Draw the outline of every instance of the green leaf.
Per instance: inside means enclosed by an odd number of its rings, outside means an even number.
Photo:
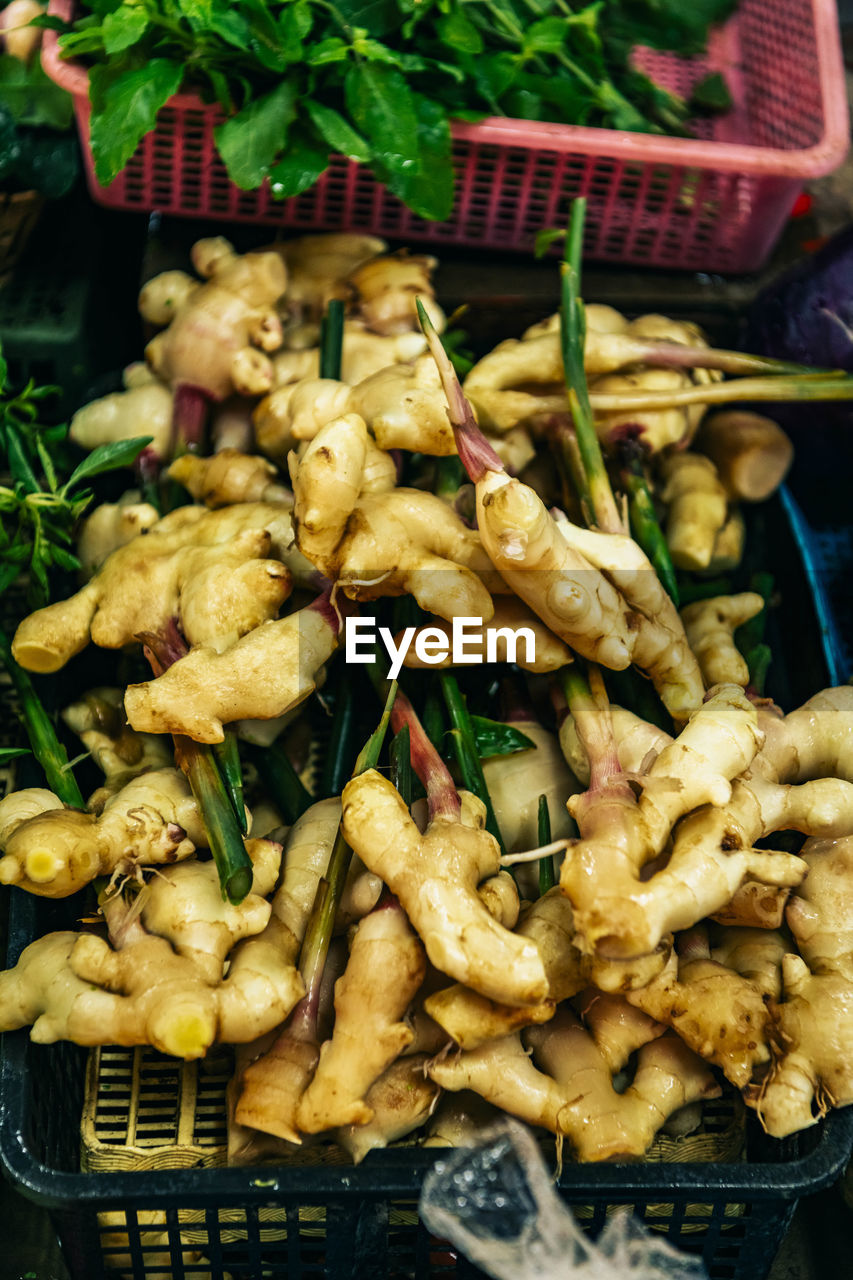
[[[30,750],[26,748],[7,748],[0,748],[0,764],[5,764],[16,758],[31,754]],[[37,1273],[33,1272],[28,1274],[35,1277]]]
[[[436,23],[437,33],[444,44],[449,48],[476,55],[482,52],[484,48],[483,38],[477,28],[466,18],[461,10],[455,9],[448,14],[439,17]]]
[[[727,111],[731,109],[733,102],[731,94],[724,78],[719,71],[708,75],[694,85],[688,101],[689,107],[695,110],[714,113]]]
[[[343,116],[332,108],[314,99],[308,99],[305,104],[307,112],[316,129],[333,150],[359,163],[368,163],[372,157],[372,153],[366,141],[354,130]]]
[[[364,28],[374,36],[383,36],[400,26],[401,18],[400,9],[394,0],[340,0],[335,6],[337,13],[341,16],[348,26]]]
[[[66,550],[54,543],[51,547],[51,553],[53,561],[58,567],[68,572],[75,572],[80,569],[81,564],[78,558],[70,552]]]
[[[354,63],[347,71],[345,81],[346,104],[355,123],[366,137],[383,169],[394,175],[416,174],[419,165],[417,136],[419,127],[413,96],[402,75],[395,68],[379,63]]]
[[[155,127],[158,112],[178,90],[182,82],[184,65],[161,58],[147,60],[145,67],[118,73],[113,65],[95,65],[90,72],[90,94],[93,106],[91,121],[91,145],[97,179],[103,185],[108,185],[124,167],[134,153],[142,138]]]
[[[286,63],[300,62],[304,55],[303,39],[310,29],[312,24],[310,10],[306,4],[298,4],[284,8],[279,16],[277,24],[282,55]]]
[[[328,166],[329,158],[328,147],[318,144],[303,136],[291,142],[282,158],[269,172],[272,196],[276,199],[282,199],[297,195],[311,187]]]
[[[142,450],[152,442],[153,437],[143,436],[96,446],[74,470],[64,486],[64,493],[82,480],[112,470],[130,466]]]
[[[399,53],[380,42],[360,34],[353,42],[352,47],[357,56],[362,57],[369,61],[380,62],[400,67],[400,57]]]
[[[251,30],[248,23],[239,9],[233,8],[222,0],[211,4],[209,0],[180,0],[182,10],[193,28],[201,37],[209,33],[216,36],[227,44],[242,51],[247,51],[250,47]]]
[[[148,14],[142,5],[124,5],[114,13],[106,15],[103,21],[103,44],[105,52],[111,56],[130,48],[140,40],[148,28]]]
[[[267,176],[278,155],[286,146],[289,127],[296,115],[297,88],[293,79],[286,79],[271,92],[252,102],[237,115],[215,128],[214,135],[218,149],[233,182],[242,189],[251,190],[259,187]]]
[[[350,55],[350,45],[339,37],[330,37],[310,47],[306,57],[307,64],[311,66],[319,66],[348,60]]]
[[[530,25],[525,31],[523,49],[526,56],[535,53],[558,53],[566,46],[567,38],[567,24],[564,18],[554,16],[541,19]]]
[[[618,38],[630,45],[648,45],[655,48],[675,51],[684,56],[705,52],[710,27],[727,19],[735,10],[737,0],[692,0],[688,5],[682,0],[611,0],[607,13],[607,36]]]
[[[460,62],[472,85],[493,111],[500,112],[498,100],[514,81],[520,72],[520,68],[512,54],[505,51],[476,58],[466,55],[460,57]]]
[[[446,220],[452,211],[454,194],[454,179],[451,155],[451,136],[449,124],[443,107],[422,95],[413,95],[419,121],[416,136],[416,168],[402,171],[386,169],[382,163],[382,158],[377,156],[376,169],[391,191],[421,217],[441,221]]]
[[[471,715],[471,721],[474,732],[477,751],[481,759],[511,754],[531,748],[535,748],[536,744],[518,729],[512,725],[494,721],[477,715]]]

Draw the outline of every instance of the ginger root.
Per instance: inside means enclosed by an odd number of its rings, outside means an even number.
[[[714,597],[694,602],[681,610],[681,616],[688,642],[699,663],[704,680],[709,687],[722,683],[737,684],[745,688],[749,682],[749,670],[746,662],[736,647],[733,633],[738,627],[761,612],[764,607],[764,599],[757,592],[744,592],[737,595]]]
[[[96,935],[68,933],[47,934],[25,949],[16,967],[0,975],[0,1026],[4,1031],[32,1024],[31,1039],[42,1044],[66,1039],[81,1045],[118,1044],[127,1045],[150,1044],[162,1052],[184,1059],[201,1058],[213,1042],[236,1043],[255,1038],[256,1027],[271,1030],[281,1019],[282,1001],[274,996],[282,975],[270,966],[241,966],[215,987],[205,983],[192,961],[178,955],[164,939],[144,936],[116,952]],[[300,989],[287,974],[289,993],[284,1003],[295,1003]]]
[[[789,903],[786,918],[801,954],[786,954],[782,963],[782,996],[774,1004],[771,1038],[774,1061],[764,1081],[750,1089],[746,1100],[755,1107],[767,1133],[780,1138],[814,1124],[831,1107],[853,1103],[850,1075],[853,1034],[850,1012],[853,992],[853,837],[845,836],[835,840],[808,840],[801,851],[810,872]]]
[[[100,505],[81,523],[77,535],[77,556],[81,563],[81,574],[84,580],[90,578],[113,552],[152,528],[161,518],[153,504],[136,500],[137,494],[124,495],[117,503],[105,503]]]
[[[602,726],[595,712],[588,732],[579,722],[582,739],[594,758],[591,789],[569,802],[581,832],[581,840],[569,849],[561,871],[561,884],[575,908],[576,944],[584,950],[617,960],[651,954],[668,931],[687,928],[726,904],[747,876],[772,885],[790,886],[800,882],[806,867],[797,857],[752,847],[760,835],[801,821],[801,803],[788,803],[790,790],[762,780],[758,752],[762,739],[755,709],[738,686],[726,685],[713,690],[673,743],[666,745],[640,779],[643,789],[638,800],[620,773],[610,772],[606,732],[600,745],[591,745]],[[642,868],[663,853],[671,834],[673,849],[665,865],[643,880]]]
[[[742,410],[728,410],[709,415],[704,418],[696,439],[696,448],[711,459],[730,500],[753,502],[765,501],[782,483],[793,460],[793,447],[789,438],[778,424],[765,416]]]
[[[274,351],[282,344],[282,326],[274,306],[286,288],[286,271],[279,255],[272,252],[236,255],[227,241],[199,241],[192,249],[193,264],[206,281],[184,292],[176,301],[170,323],[147,344],[145,357],[153,371],[172,388],[187,386],[218,402],[234,393],[258,395],[272,387],[274,369],[266,353]],[[156,280],[140,293],[139,304],[141,314],[162,316],[161,291]]]
[[[296,1115],[298,1129],[309,1134],[343,1126],[368,1124],[374,1116],[365,1096],[370,1088],[413,1039],[412,1030],[402,1019],[425,977],[426,960],[422,944],[409,925],[404,913],[395,899],[388,897],[358,923],[353,936],[346,970],[335,986],[335,1022],[331,1039],[322,1044],[318,1064],[312,1080],[300,1099]]]
[[[124,787],[107,800],[100,815],[64,807],[50,790],[28,789],[8,795],[0,803],[0,843],[4,853],[0,861],[0,883],[13,884],[43,897],[67,897],[100,875],[129,874],[139,867],[174,862],[188,857],[207,841],[201,818],[183,774],[178,769],[160,769],[133,777]]]
[[[135,729],[145,732],[183,734],[199,742],[216,743],[224,740],[224,725],[243,720],[265,720],[277,718],[309,696],[316,686],[317,674],[337,646],[338,620],[322,596],[315,603],[287,616],[255,627],[222,652],[199,643],[151,681],[128,686],[124,699],[128,720]]]
[[[260,456],[247,454],[231,448],[225,448],[210,457],[202,457],[187,452],[172,462],[167,471],[168,477],[185,487],[195,500],[212,509],[241,503],[262,502],[281,504],[287,506],[292,504],[292,493],[276,481],[277,469]]]
[[[82,406],[72,417],[69,432],[71,440],[85,450],[90,451],[100,445],[143,436],[153,437],[149,448],[159,457],[170,457],[172,446],[171,434],[173,410],[173,391],[159,380],[150,380],[107,395]]]
[[[449,619],[457,616],[491,618],[493,608],[490,593],[478,575],[483,573],[491,584],[496,577],[478,536],[434,494],[401,487],[385,493],[361,493],[361,479],[366,453],[366,431],[363,421],[352,414],[322,427],[293,471],[297,546],[325,577],[337,583],[350,599],[362,600],[411,593],[425,610]]]
[[[701,454],[690,452],[677,452],[666,456],[661,463],[664,485],[661,496],[667,506],[666,537],[673,563],[681,569],[702,570],[708,568],[714,552],[715,542],[726,521],[727,507],[726,492],[718,477],[713,462]]]
[[[119,648],[132,643],[140,634],[160,632],[176,617],[188,643],[222,649],[273,616],[291,591],[292,575],[284,560],[293,537],[288,509],[260,502],[237,504],[215,512],[193,506],[177,508],[146,532],[113,552],[94,577],[70,598],[41,608],[21,621],[12,643],[13,655],[24,668],[43,673],[57,671],[91,641],[105,648]]]
[[[533,943],[503,928],[491,916],[475,890],[481,880],[499,871],[498,843],[485,830],[468,826],[452,816],[436,813],[422,837],[394,786],[373,769],[351,780],[344,789],[342,830],[349,844],[369,869],[379,875],[399,900],[426,948],[429,959],[438,969],[489,998],[520,1005],[535,1004],[547,996],[547,983],[539,951]]]

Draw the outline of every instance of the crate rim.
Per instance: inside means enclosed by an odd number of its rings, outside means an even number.
[[[836,0],[811,0],[824,128],[823,137],[810,147],[798,149],[772,148],[754,144],[677,138],[595,127],[491,117],[475,122],[452,121],[451,128],[454,140],[549,152],[607,156],[615,153],[620,159],[642,163],[660,163],[679,168],[708,168],[728,172],[748,171],[753,177],[803,179],[822,177],[842,163],[850,146],[850,120]],[[42,64],[49,77],[80,101],[89,103],[89,74],[80,60],[61,58],[58,31],[44,29],[42,45]],[[205,104],[196,94],[183,92],[173,96],[168,105],[211,112],[219,110],[214,104]],[[74,10],[75,0],[49,0],[48,14],[69,22]]]
[[[52,1210],[117,1205],[128,1207],[208,1207],[212,1205],[251,1205],[358,1197],[368,1199],[417,1198],[424,1174],[444,1153],[443,1149],[388,1148],[374,1153],[360,1165],[257,1165],[195,1169],[120,1171],[107,1173],[57,1171],[31,1157],[17,1119],[25,1111],[25,1057],[29,1033],[23,1030],[4,1034],[0,1064],[0,1162],[13,1185],[28,1198]],[[729,1164],[705,1162],[567,1165],[558,1181],[559,1189],[574,1201],[606,1195],[609,1201],[693,1199],[700,1195],[748,1201],[791,1201],[829,1186],[841,1172],[853,1149],[853,1105],[831,1113],[821,1123],[817,1145],[804,1156],[776,1163],[754,1161]]]

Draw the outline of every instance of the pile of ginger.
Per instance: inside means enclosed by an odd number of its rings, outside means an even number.
[[[221,238],[193,247],[194,275],[169,271],[143,287],[139,310],[154,331],[144,365],[128,370],[125,389],[79,410],[71,434],[84,447],[145,433],[152,438],[139,473],[159,474],[160,509],[136,490],[92,512],[79,529],[80,587],[20,621],[11,650],[32,673],[58,672],[91,643],[115,654],[131,682],[86,691],[63,715],[105,777],[81,811],[44,788],[24,788],[0,800],[0,881],[34,894],[87,903],[89,926],[39,937],[0,978],[0,1029],[28,1027],[38,1043],[146,1045],[191,1060],[219,1042],[235,1045],[228,1156],[238,1162],[290,1157],[303,1145],[331,1140],[355,1160],[403,1138],[437,1146],[466,1143],[498,1108],[523,1119],[580,1161],[641,1159],[662,1129],[683,1135],[701,1122],[701,1103],[724,1093],[742,1100],[772,1137],[786,1137],[853,1099],[849,1067],[853,1033],[853,688],[826,689],[786,714],[754,687],[737,631],[766,608],[760,593],[696,594],[679,610],[628,527],[620,497],[615,525],[586,527],[584,507],[548,451],[571,430],[556,322],[553,317],[477,360],[460,387],[430,349],[414,308],[420,298],[437,333],[445,323],[432,286],[433,258],[396,252],[371,237],[304,237],[241,256]],[[239,904],[223,899],[204,816],[182,769],[181,742],[243,744],[244,761],[273,744],[292,753],[324,713],[324,688],[364,687],[359,722],[378,719],[381,706],[341,653],[347,618],[374,611],[429,647],[467,617],[499,641],[496,680],[511,676],[520,743],[483,763],[492,809],[463,785],[401,691],[390,715],[395,736],[407,730],[416,799],[382,760],[288,816],[271,804],[258,772],[245,817],[252,889]],[[588,306],[585,358],[596,428],[617,493],[627,445],[641,462],[675,566],[696,585],[737,566],[744,547],[743,506],[772,494],[790,464],[790,444],[776,425],[751,413],[707,412],[691,395],[720,381],[714,353],[694,326]],[[345,304],[340,378],[320,377],[319,322],[331,299]],[[346,848],[324,963],[308,965],[330,861]],[[618,704],[612,673],[640,671],[654,717]],[[437,684],[411,647],[399,680],[416,698]],[[535,653],[510,652],[507,628],[532,633]],[[538,820],[543,796],[551,824],[544,850]],[[161,509],[179,486],[185,503]],[[143,652],[161,657],[146,674]]]

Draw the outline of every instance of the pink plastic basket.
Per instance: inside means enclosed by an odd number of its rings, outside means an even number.
[[[83,66],[59,58],[56,32],[44,31],[43,63],[49,75],[73,94],[92,198],[112,208],[300,228],[365,230],[394,240],[529,252],[539,229],[564,225],[573,196],[588,197],[586,256],[595,260],[735,273],[758,269],[772,250],[804,181],[831,172],[844,159],[849,141],[849,118],[835,0],[741,0],[737,15],[713,36],[706,56],[689,59],[644,51],[642,65],[668,87],[683,93],[711,70],[724,73],[735,103],[731,113],[696,125],[697,137],[685,140],[600,129],[495,118],[453,126],[456,203],[450,220],[436,224],[418,218],[374,179],[371,171],[336,154],[315,186],[301,196],[277,203],[266,186],[248,193],[231,184],[214,148],[213,128],[222,118],[219,109],[187,94],[174,96],[117,180],[104,189],[95,181],[88,144],[88,76]],[[74,0],[51,0],[50,12],[68,19]]]

